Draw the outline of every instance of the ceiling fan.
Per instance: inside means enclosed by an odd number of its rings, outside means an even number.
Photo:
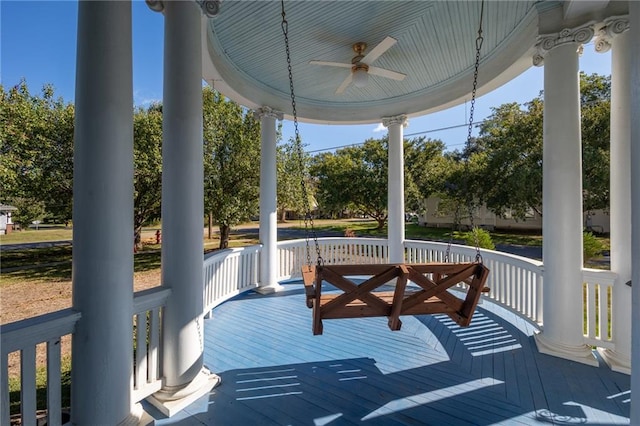
[[[352,59],[350,63],[344,63],[316,60],[311,60],[308,64],[315,65],[320,65],[347,68],[351,68],[351,72],[340,85],[335,92],[337,94],[343,93],[352,81],[356,87],[361,88],[366,86],[370,74],[401,81],[407,76],[405,74],[394,71],[373,66],[371,64],[398,41],[390,36],[388,36],[377,45],[368,53],[364,55],[367,45],[363,42],[354,43],[352,47],[356,54]]]

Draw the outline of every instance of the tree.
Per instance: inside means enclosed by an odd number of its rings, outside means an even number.
[[[236,103],[226,100],[222,95],[207,87],[203,89],[204,159],[204,169],[205,211],[211,221],[215,220],[220,228],[220,248],[228,247],[229,235],[232,227],[247,220],[258,212],[259,203],[260,125],[251,112],[244,110]]]
[[[482,182],[476,195],[482,199],[492,211],[499,215],[504,215],[509,209],[514,217],[523,219],[528,211],[532,209],[541,214],[542,198],[542,180],[543,98],[540,96],[523,105],[515,103],[505,104],[493,109],[490,117],[484,121],[480,127],[480,147],[485,156],[484,168],[478,177]],[[581,72],[580,83],[582,126],[583,182],[583,208],[587,210],[608,208],[609,198],[609,150],[610,78],[594,74],[589,76]]]
[[[308,203],[313,196],[313,188],[306,176],[302,174],[307,170],[310,159],[309,155],[302,151],[302,157],[301,159],[294,138],[292,138],[286,143],[277,145],[277,207],[281,221],[285,222],[286,216],[286,211],[293,211],[299,214],[305,213],[305,207],[304,196],[306,195]],[[307,194],[303,194],[301,181],[304,177],[305,181],[305,187]]]
[[[50,85],[45,85],[40,96],[30,95],[26,81],[22,80],[19,84],[6,91],[2,86],[0,102],[1,143],[0,148],[0,187],[2,197],[8,200],[17,199],[29,199],[43,203],[48,216],[56,220],[67,221],[71,218],[72,204],[73,160],[73,134],[74,106],[54,97],[54,88]]]
[[[542,201],[542,134],[543,102],[539,97],[525,104],[525,110],[518,103],[508,103],[492,109],[492,115],[480,125],[480,134],[485,156],[485,165],[479,177],[480,181],[478,197],[496,214],[504,216],[509,209],[515,218],[524,219],[530,208],[540,212]]]
[[[133,125],[134,131],[134,241],[137,247],[141,242],[141,234],[142,226],[152,221],[160,218],[161,210],[161,189],[162,155],[161,149],[162,139],[162,104],[155,104],[145,108],[138,108],[134,113],[134,121]]]
[[[369,139],[363,145],[344,148],[333,153],[326,153],[316,157],[312,173],[318,180],[317,194],[319,203],[324,209],[335,212],[341,211],[347,208],[358,210],[376,220],[380,230],[384,227],[387,217],[388,143],[386,139],[377,140]]]
[[[581,73],[580,77],[581,91],[582,136],[583,176],[583,192],[584,210],[608,209],[609,205],[610,143],[610,95],[611,83],[610,78],[596,74],[588,75]]]
[[[409,210],[415,211],[419,211],[423,210],[424,201],[437,192],[441,192],[443,185],[443,180],[446,174],[447,166],[447,162],[443,154],[446,145],[441,141],[420,137],[405,142],[405,191],[406,205]]]

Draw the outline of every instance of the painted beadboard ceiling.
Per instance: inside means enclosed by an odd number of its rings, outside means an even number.
[[[381,117],[400,114],[419,115],[447,107],[467,99],[471,90],[476,40],[480,16],[480,1],[322,1],[285,1],[295,91],[299,118],[304,121],[353,123],[378,122]],[[233,1],[225,0],[218,16],[208,20],[204,34],[207,53],[204,66],[205,79],[224,94],[251,108],[270,106],[290,116],[291,108],[285,46],[281,26],[281,5],[279,1]],[[531,54],[537,32],[537,14],[534,0],[485,1],[483,28],[484,42],[481,49],[480,93],[485,92],[507,81],[531,65]],[[354,54],[352,44],[358,42],[367,42],[369,51],[388,35],[398,41],[371,65],[397,71],[408,75],[402,82],[371,75],[365,88],[357,88],[352,84],[341,94],[335,94],[336,89],[351,71],[347,68],[336,68],[309,64],[310,59],[349,63]]]

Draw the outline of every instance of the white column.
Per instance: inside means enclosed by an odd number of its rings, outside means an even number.
[[[384,126],[388,128],[388,239],[389,261],[392,263],[404,263],[404,258],[405,223],[404,210],[404,166],[403,143],[403,129],[407,124],[407,118],[405,114],[392,117],[384,117],[382,122]]]
[[[260,172],[260,220],[259,237],[262,248],[260,258],[260,282],[257,290],[264,294],[271,293],[282,288],[277,282],[278,270],[277,245],[277,180],[276,139],[276,119],[282,120],[283,114],[268,107],[263,107],[256,111],[256,115],[261,121],[261,149]]]
[[[601,29],[596,44],[596,51],[603,52],[612,49],[610,143],[610,226],[611,254],[611,271],[619,275],[613,290],[612,312],[613,316],[612,336],[615,343],[615,350],[599,350],[603,358],[614,371],[631,374],[631,288],[624,284],[631,280],[632,259],[631,254],[631,185],[630,136],[631,127],[630,98],[630,40],[628,31],[629,23],[628,18],[617,17],[605,20],[605,27]]]
[[[73,424],[117,424],[129,420],[131,409],[133,284],[133,135],[132,38],[131,1],[110,2],[80,1],[78,7],[78,28],[75,115],[73,229],[73,307],[82,314],[72,338],[73,355],[71,413]]]
[[[547,53],[544,62],[543,182],[543,251],[544,273],[543,308],[543,332],[535,337],[539,352],[597,366],[597,361],[590,348],[583,341],[582,268],[583,264],[582,245],[582,180],[581,157],[581,129],[578,50],[580,43],[574,40],[568,41],[566,36]]]
[[[636,366],[631,373],[631,392],[636,395],[640,394],[640,368],[636,368],[640,363],[640,165],[640,127],[637,123],[640,119],[640,2],[631,1],[629,5],[630,28],[629,32],[629,45],[627,53],[630,57],[630,72],[631,80],[630,89],[631,97],[630,102],[632,123],[636,123],[631,127],[631,147],[630,151],[631,175],[631,243],[632,269],[632,314],[631,318],[632,326],[632,364]],[[630,424],[636,425],[640,423],[640,402],[632,399],[631,408]]]
[[[197,3],[189,1],[166,1],[164,5],[165,26],[163,108],[162,236],[162,286],[172,290],[165,309],[163,319],[163,388],[148,400],[165,414],[170,416],[210,390],[220,380],[203,367],[203,227],[204,205],[203,176],[201,16]]]

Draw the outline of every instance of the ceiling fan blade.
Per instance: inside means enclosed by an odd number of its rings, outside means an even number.
[[[341,63],[328,61],[312,60],[308,62],[310,63],[308,64],[315,65],[331,66],[335,67],[350,68],[354,65],[353,64],[347,63]]]
[[[364,57],[361,61],[362,62],[368,65],[375,61],[379,57],[397,42],[397,40],[389,36],[388,36],[377,45],[367,54]]]
[[[352,79],[352,73],[349,73],[349,74],[336,90],[335,94],[339,94],[343,93],[350,83],[351,83]]]
[[[405,74],[390,70],[377,67],[369,66],[369,71],[368,69],[369,74],[383,77],[395,80],[402,81],[406,76]]]

